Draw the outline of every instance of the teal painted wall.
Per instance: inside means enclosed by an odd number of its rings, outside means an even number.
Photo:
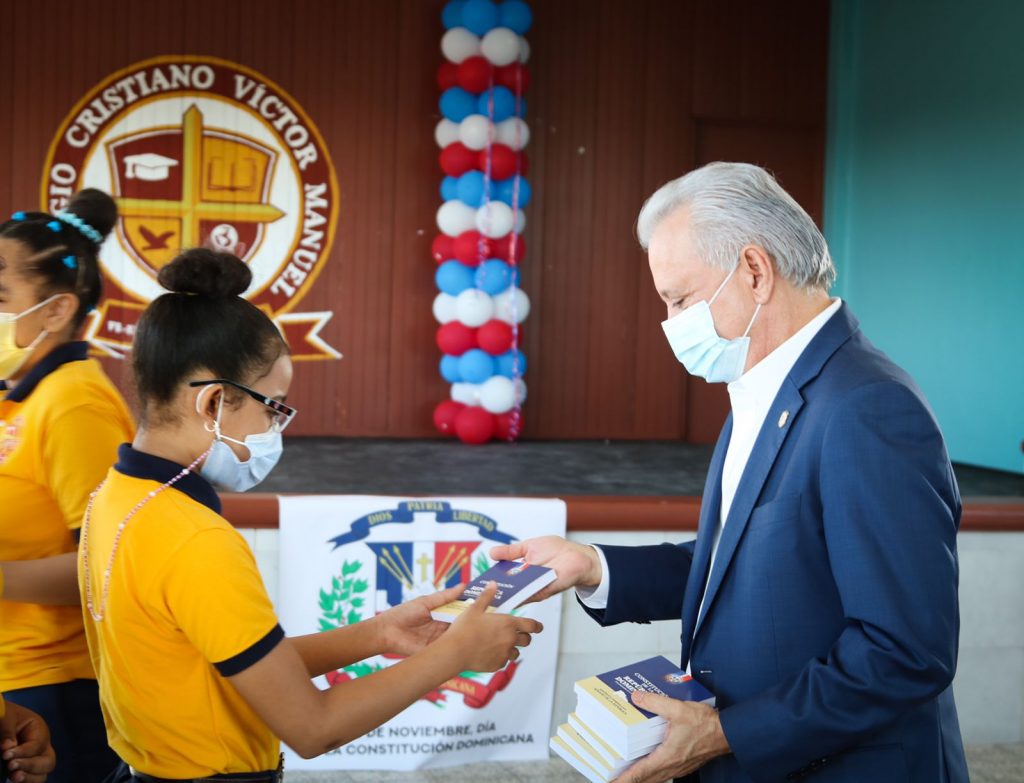
[[[955,461],[1024,473],[1021,443],[1024,438],[1024,48],[1019,39],[1024,26],[1024,3],[1017,0],[833,0],[829,88],[829,123],[824,227],[838,268],[837,293],[848,301],[868,337],[914,376],[933,406]]]

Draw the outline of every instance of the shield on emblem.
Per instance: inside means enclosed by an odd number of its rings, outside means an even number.
[[[186,110],[178,127],[153,128],[119,137],[105,144],[120,216],[118,228],[122,242],[139,264],[154,275],[182,249],[205,244],[232,253],[247,261],[254,255],[263,238],[265,226],[283,216],[283,212],[268,202],[278,153],[238,132],[204,127],[202,114],[194,104]]]

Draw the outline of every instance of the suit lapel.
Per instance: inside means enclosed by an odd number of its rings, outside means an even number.
[[[697,613],[706,580],[711,551],[714,529],[720,515],[722,474],[725,457],[732,430],[732,415],[729,414],[721,432],[710,462],[702,500],[695,550],[683,599],[682,616],[682,659],[684,666],[688,660],[690,645],[696,625]]]
[[[708,580],[703,607],[694,632],[698,633],[706,616],[711,610],[715,598],[749,521],[751,515],[780,450],[804,403],[801,389],[817,376],[830,357],[858,330],[858,323],[844,302],[837,312],[826,322],[801,355],[781,387],[766,417],[739,482],[720,540],[712,571]],[[702,513],[701,522],[701,533],[707,540],[711,537],[704,530],[704,517]],[[720,492],[714,509],[720,508]],[[684,642],[684,650],[691,643],[693,638]]]
[[[703,609],[697,623],[698,631],[713,602],[748,522],[749,518],[777,456],[803,404],[803,397],[787,378],[767,415],[741,477],[720,538],[717,552],[704,599]]]

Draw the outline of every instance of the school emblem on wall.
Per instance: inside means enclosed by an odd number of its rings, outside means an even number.
[[[42,206],[48,212],[60,211],[75,191],[92,186],[111,193],[117,201],[120,215],[117,227],[100,252],[105,278],[105,296],[91,317],[86,335],[96,350],[121,358],[130,346],[136,322],[148,302],[163,293],[155,276],[183,248],[205,245],[234,253],[252,268],[253,284],[245,296],[269,315],[285,335],[296,359],[333,359],[341,356],[320,334],[333,312],[297,310],[327,261],[337,223],[339,190],[332,162],[318,130],[296,101],[277,85],[249,68],[212,57],[164,56],[140,62],[107,77],[86,94],[64,119],[49,148],[42,185]]]

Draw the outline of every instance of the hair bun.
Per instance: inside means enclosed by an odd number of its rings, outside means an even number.
[[[109,235],[116,223],[118,216],[117,205],[111,196],[100,190],[93,188],[87,188],[71,196],[64,210],[75,215],[102,235],[104,239]]]
[[[193,248],[182,253],[159,271],[158,282],[166,289],[174,293],[194,294],[214,298],[228,298],[240,296],[246,291],[252,280],[252,273],[248,266],[234,255],[205,248]]]

